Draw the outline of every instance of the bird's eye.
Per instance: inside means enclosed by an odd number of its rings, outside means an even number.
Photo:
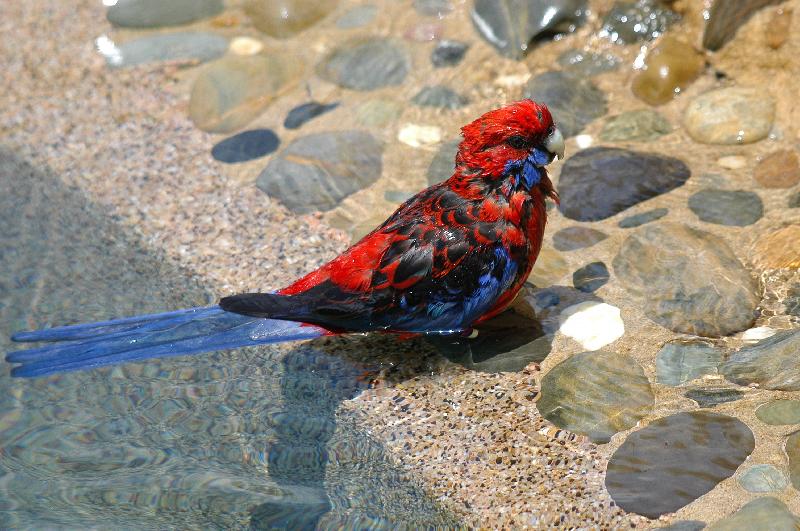
[[[515,149],[522,149],[528,146],[528,141],[522,136],[518,135],[514,135],[507,139],[507,143],[508,145]]]

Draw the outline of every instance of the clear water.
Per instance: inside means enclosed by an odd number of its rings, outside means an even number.
[[[8,363],[3,365],[0,379],[0,528],[74,528],[89,527],[130,529],[201,528],[385,528],[453,523],[420,488],[389,461],[382,447],[360,429],[357,420],[339,412],[339,404],[363,388],[360,364],[326,353],[324,344],[311,343],[296,347],[244,349],[192,357],[165,359],[31,380],[10,379]],[[214,298],[185,271],[179,271],[74,190],[65,188],[57,177],[27,164],[8,150],[0,149],[0,282],[0,351],[9,350],[8,334],[26,328],[74,323],[210,303]]]

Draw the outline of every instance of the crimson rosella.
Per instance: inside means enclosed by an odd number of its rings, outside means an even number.
[[[476,325],[500,313],[510,304],[528,276],[541,247],[546,219],[545,198],[559,199],[544,167],[564,153],[564,140],[545,105],[526,99],[489,112],[462,128],[462,137],[452,177],[409,198],[383,223],[335,259],[277,292],[240,294],[220,299],[220,305],[14,334],[12,340],[21,342],[46,341],[46,346],[8,353],[7,361],[21,364],[12,370],[12,375],[31,377],[154,357],[179,355],[347,333],[376,331],[409,334],[469,334]]]

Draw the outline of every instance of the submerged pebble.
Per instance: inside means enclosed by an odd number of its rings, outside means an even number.
[[[792,391],[800,391],[800,364],[796,363],[797,354],[800,350],[800,329],[779,332],[771,337],[761,341],[755,345],[744,347],[730,356],[727,362],[722,365],[721,371],[728,380],[739,385],[749,385],[755,383],[762,388],[775,390]]]
[[[352,29],[365,26],[374,20],[378,13],[378,7],[370,4],[364,4],[366,5],[357,6],[349,10],[339,17],[336,22],[336,27],[340,29]]]
[[[520,61],[530,50],[532,41],[547,37],[553,34],[571,31],[583,22],[587,0],[553,0],[545,2],[541,0],[476,0],[470,15],[480,36],[506,56]]]
[[[683,224],[667,222],[645,226],[633,232],[623,243],[612,263],[616,277],[630,293],[641,300],[645,314],[655,322],[675,332],[714,337],[727,335],[749,328],[754,321],[756,308],[761,299],[758,284],[727,244],[715,235]]]
[[[231,52],[237,55],[249,56],[260,53],[263,49],[263,44],[260,40],[245,36],[242,36],[232,39],[229,48]]]
[[[428,184],[435,184],[448,179],[452,176],[455,168],[455,159],[461,139],[457,139],[443,143],[433,158],[427,170],[427,178]]]
[[[566,307],[559,316],[559,332],[581,344],[584,349],[592,351],[600,349],[607,345],[612,343],[624,335],[624,323],[621,318],[619,308],[603,303],[595,301],[587,301]]]
[[[762,269],[770,269],[787,268],[796,269],[800,268],[800,224],[792,224],[773,231],[758,239],[753,252],[753,262]]]
[[[787,487],[789,483],[784,473],[773,465],[767,464],[751,466],[739,476],[738,480],[741,486],[749,492],[761,493],[782,491]]]
[[[755,412],[757,418],[763,422],[770,425],[777,425],[800,424],[800,400],[788,399],[780,399],[765,403],[758,407]]]
[[[337,0],[316,0],[312,2],[304,0],[245,0],[243,8],[257,29],[271,36],[283,39],[288,38],[312,26],[331,12],[337,6]]]
[[[394,122],[402,113],[403,107],[400,102],[390,99],[381,98],[366,101],[357,108],[355,113],[357,121],[364,126],[379,128],[384,127]]]
[[[643,153],[624,149],[604,147],[593,147],[581,151],[566,160],[562,168],[558,187],[561,198],[560,210],[566,217],[579,221],[598,221],[612,216],[641,202],[672,190],[684,184],[690,175],[690,170],[684,162],[678,159],[652,153]]]
[[[728,87],[710,91],[696,98],[689,104],[684,113],[684,126],[691,137],[700,143],[730,145],[756,142],[766,137],[772,127],[775,110],[775,103],[772,97],[762,89],[748,87]]]
[[[794,150],[780,150],[770,154],[762,160],[756,167],[754,173],[755,180],[762,186],[766,188],[789,188],[794,186],[800,182],[800,160],[797,154]]]
[[[543,247],[528,278],[528,282],[540,287],[545,287],[557,284],[564,279],[570,270],[567,262],[560,253],[555,250],[548,247]]]
[[[542,416],[559,427],[586,435],[596,443],[608,443],[613,435],[634,426],[653,409],[654,395],[642,368],[631,358],[622,354],[600,351],[582,353],[573,356],[555,366],[541,380],[541,397],[536,405]]]
[[[597,261],[588,264],[580,268],[573,273],[573,286],[580,291],[587,293],[592,293],[607,283],[610,277],[609,271],[603,262]]]
[[[281,202],[294,213],[303,214],[319,210],[328,210],[334,207],[344,198],[376,181],[381,176],[383,146],[375,137],[365,131],[337,131],[309,135],[296,139],[270,161],[257,180],[258,188]]]
[[[603,19],[601,34],[613,42],[620,44],[628,44],[645,41],[650,41],[656,38],[680,18],[676,13],[654,0],[639,0],[634,2],[617,2]]]
[[[792,513],[782,501],[772,497],[761,497],[750,501],[733,514],[707,527],[707,531],[743,531],[758,530],[783,531],[796,531],[800,525],[800,519]]]
[[[800,191],[797,192],[789,196],[787,203],[788,208],[800,208]]]
[[[744,396],[744,392],[737,389],[727,388],[699,388],[689,390],[683,395],[693,400],[702,408],[709,408],[724,403],[735,401],[740,399]]]
[[[200,32],[182,32],[147,36],[132,40],[113,47],[107,53],[103,46],[98,47],[100,51],[105,57],[109,66],[116,67],[126,67],[155,62],[169,61],[192,62],[205,62],[225,55],[228,45],[226,38],[210,33]]]
[[[717,370],[723,359],[723,351],[709,344],[700,342],[670,342],[661,348],[656,357],[656,382],[670,386],[677,386],[702,376],[710,374],[716,374]]]
[[[243,132],[223,140],[216,144],[212,149],[211,154],[217,160],[227,163],[237,163],[251,160],[262,157],[273,152],[278,148],[280,141],[278,137],[272,130],[266,129],[257,129]]]
[[[658,43],[648,54],[645,60],[645,69],[639,72],[634,78],[632,84],[632,90],[635,96],[651,105],[661,105],[670,101],[700,75],[705,65],[704,57],[690,45],[675,38],[667,36]]]
[[[185,24],[215,15],[223,10],[223,0],[117,0],[114,4],[109,6],[107,12],[107,18],[112,24],[124,27],[147,28],[169,26]]]
[[[400,128],[397,139],[401,142],[415,148],[436,144],[440,142],[442,133],[440,128],[436,126],[415,124],[406,124]]]
[[[647,427],[630,434],[613,455],[608,465],[605,483],[612,498],[622,509],[652,518],[675,511],[693,501],[712,489],[721,481],[731,476],[754,449],[755,442],[751,430],[738,419],[723,414],[699,412],[680,413],[652,421]]]
[[[708,11],[702,43],[704,48],[714,51],[719,49],[735,35],[738,28],[742,25],[758,10],[767,5],[780,3],[780,0],[715,0]]]
[[[563,53],[558,57],[557,62],[565,69],[583,77],[587,76],[590,77],[603,73],[615,70],[621,65],[622,61],[619,57],[610,53],[600,53],[583,50],[571,49]]]
[[[790,479],[792,484],[795,489],[800,490],[800,431],[796,431],[787,438],[784,448],[788,459],[788,463],[790,474]]]
[[[451,40],[441,40],[434,48],[431,54],[431,61],[434,67],[438,68],[445,67],[454,66],[460,63],[463,59],[469,47],[469,44],[461,41]]]
[[[558,71],[551,71],[537,75],[528,82],[523,92],[523,96],[547,105],[565,138],[576,135],[594,120],[607,112],[607,103],[605,94],[591,81],[573,73]]]
[[[450,0],[414,0],[413,5],[414,9],[420,14],[427,16],[433,16],[442,17],[452,11],[454,7]]]
[[[599,135],[600,140],[609,142],[630,141],[651,141],[671,132],[673,127],[662,115],[655,111],[648,109],[640,109],[622,113],[611,117],[607,120]]]
[[[410,60],[402,44],[391,39],[376,37],[369,37],[352,40],[342,44],[330,53],[320,64],[317,69],[319,75],[323,78],[345,88],[363,91],[369,91],[388,86],[399,85],[404,81],[410,69]]]
[[[425,107],[432,107],[451,110],[459,108],[467,104],[469,100],[466,97],[443,85],[425,86],[411,99],[414,104]]]
[[[621,220],[617,225],[621,228],[632,228],[640,226],[662,218],[668,214],[668,208],[657,208],[651,210],[630,216],[627,217]]]
[[[316,117],[331,111],[339,106],[338,102],[327,104],[312,101],[312,102],[305,103],[291,109],[284,121],[284,127],[288,129],[296,129]]]
[[[556,249],[560,251],[571,251],[592,246],[608,238],[607,234],[599,230],[588,227],[576,226],[572,226],[560,230],[553,234],[553,244]]]
[[[712,188],[707,188],[697,192],[689,197],[688,204],[691,211],[703,222],[729,226],[745,226],[753,224],[763,216],[763,204],[759,196],[753,192],[742,190],[724,190]]]

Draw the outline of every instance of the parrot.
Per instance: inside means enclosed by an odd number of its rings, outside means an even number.
[[[221,298],[217,305],[22,332],[11,335],[14,342],[40,342],[44,345],[10,352],[5,356],[15,377],[35,377],[157,357],[173,356],[353,333],[383,332],[406,336],[425,335],[475,334],[476,326],[506,310],[522,287],[540,251],[546,223],[546,197],[558,203],[558,195],[545,166],[564,157],[564,139],[546,105],[526,99],[487,112],[463,127],[451,177],[422,191],[405,201],[387,220],[335,258],[283,288],[273,292],[238,294]]]

